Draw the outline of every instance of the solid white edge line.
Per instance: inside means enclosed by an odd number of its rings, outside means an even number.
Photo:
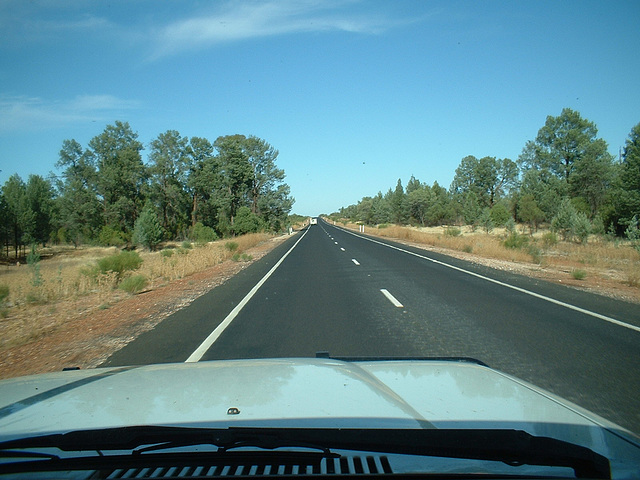
[[[360,264],[356,259],[352,259],[352,261],[355,265],[359,266]]]
[[[626,323],[604,315],[581,308],[531,291],[499,281],[465,269],[452,265],[391,245],[359,235],[346,229],[335,226],[334,227],[359,238],[418,257],[429,261],[490,282],[537,298],[599,319],[620,326],[639,332],[640,332],[640,327]]]
[[[380,289],[381,293],[396,307],[401,308],[403,308],[403,306],[388,290],[384,289]]]
[[[296,242],[267,273],[248,293],[242,300],[227,316],[212,332],[204,341],[188,358],[184,363],[198,362],[208,350],[235,318],[238,314],[266,281],[271,276],[284,260],[293,250],[304,237],[308,231],[308,228],[301,237]]]

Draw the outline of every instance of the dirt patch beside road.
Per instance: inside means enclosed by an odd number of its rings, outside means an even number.
[[[245,251],[253,258],[248,263],[229,260],[200,272],[147,292],[133,296],[126,296],[122,292],[114,290],[113,301],[109,307],[101,299],[83,298],[57,305],[53,315],[67,317],[65,322],[55,326],[52,330],[28,343],[3,350],[0,362],[0,379],[32,374],[59,371],[67,367],[93,368],[105,361],[110,355],[124,346],[142,333],[151,329],[168,316],[187,305],[200,296],[221,284],[254,261],[261,258],[285,240],[288,236],[280,236]]]

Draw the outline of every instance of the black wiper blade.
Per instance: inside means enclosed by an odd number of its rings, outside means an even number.
[[[313,445],[313,448],[349,450],[467,459],[498,461],[511,465],[529,465],[572,468],[578,478],[610,478],[610,465],[607,458],[585,447],[553,438],[534,436],[523,431],[506,429],[387,429],[266,428],[234,427],[219,429],[180,427],[145,426],[141,427],[127,427],[94,431],[82,431],[23,439],[0,444],[0,450],[7,449],[45,447],[56,447],[62,450],[133,450],[142,446],[159,445],[163,448],[201,444],[209,444],[219,447],[222,451],[242,445],[249,445],[261,448],[298,447]]]

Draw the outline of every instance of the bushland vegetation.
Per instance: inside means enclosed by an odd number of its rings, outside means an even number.
[[[155,249],[164,241],[179,241],[193,237],[202,242],[249,233],[284,231],[288,225],[288,215],[294,202],[288,185],[284,182],[285,172],[276,165],[278,151],[264,140],[253,136],[233,135],[219,137],[212,143],[207,138],[181,136],[177,131],[169,130],[150,142],[146,163],[143,159],[144,146],[127,122],[117,122],[108,126],[84,147],[72,139],[63,141],[56,167],[58,171],[47,178],[31,174],[26,182],[15,174],[0,188],[0,251],[5,260],[24,263],[32,245],[46,246],[51,245],[91,245]]]
[[[627,240],[640,249],[640,124],[634,126],[618,159],[610,154],[606,142],[597,136],[596,125],[571,109],[564,109],[558,117],[549,116],[534,140],[528,141],[518,159],[467,156],[461,160],[449,190],[435,182],[431,185],[412,176],[404,188],[401,179],[385,193],[364,197],[356,204],[344,207],[328,217],[371,225],[389,224],[423,226],[469,226],[489,233],[495,228],[503,228],[516,223],[526,225],[531,235],[542,226],[547,226],[564,241],[583,243],[592,235],[614,237]]]
[[[117,247],[82,246],[77,248],[70,245],[40,248],[42,258],[32,259],[33,264],[0,266],[0,338],[0,349],[27,343],[66,321],[65,315],[58,314],[58,310],[65,311],[64,304],[88,298],[89,303],[107,308],[127,296],[164,285],[214,266],[226,260],[247,261],[253,258],[245,251],[273,237],[265,232],[245,234],[230,240],[219,239],[212,242],[165,242],[159,250],[123,251]]]

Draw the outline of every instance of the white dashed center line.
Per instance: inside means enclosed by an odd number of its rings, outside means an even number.
[[[359,266],[360,264],[356,259],[352,259],[352,261],[355,265]]]
[[[380,290],[385,296],[395,307],[402,308],[403,306],[392,294],[385,289],[380,289]]]

